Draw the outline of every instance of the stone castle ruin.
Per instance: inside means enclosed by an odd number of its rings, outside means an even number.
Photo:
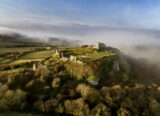
[[[95,43],[94,44],[92,47],[93,48],[101,50],[105,48],[106,47],[104,43],[97,42]]]
[[[77,62],[77,63],[82,64],[84,63],[80,60],[77,60],[77,57],[72,55],[69,56],[71,57],[65,57],[63,53],[64,52],[61,52],[57,50],[56,49],[56,54],[59,60],[60,59],[64,61],[64,62],[69,61]]]
[[[33,66],[33,70],[43,69],[47,69],[47,65],[43,65],[39,63],[34,63]]]
[[[82,48],[90,48],[95,49],[102,50],[107,46],[103,43],[97,42],[92,45],[83,45]]]
[[[61,52],[58,50],[56,50],[56,56],[57,54],[58,58],[62,58],[63,56],[63,52]]]

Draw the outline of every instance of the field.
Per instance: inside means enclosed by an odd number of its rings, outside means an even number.
[[[12,61],[11,59],[2,59],[1,61],[0,59],[0,63],[4,63],[2,64],[7,63],[8,63]]]
[[[17,64],[22,63],[34,61],[41,61],[43,59],[29,59],[19,60],[20,59],[16,60],[10,63],[12,63]]]
[[[17,59],[15,60],[7,58],[1,56],[0,59],[0,64],[11,63],[21,63],[33,61],[40,61],[48,57],[52,56],[55,52],[55,51],[54,49],[42,51],[32,51],[32,52],[30,51],[36,47],[25,47],[23,48],[0,48],[0,52],[1,54],[12,53],[14,54],[16,52],[21,53],[25,52],[29,52],[30,53],[26,53]]]
[[[19,60],[33,59],[44,59],[51,56],[55,53],[55,50],[47,50],[49,51],[44,51],[32,52],[25,55],[20,58]]]
[[[12,47],[10,46],[15,46],[26,45],[24,43],[22,44],[23,43],[18,43],[15,41],[10,42],[4,41],[0,41],[0,46],[5,47],[5,46]]]
[[[37,48],[39,47],[12,47],[10,48],[0,48],[0,54],[8,53],[17,52],[28,52],[33,50],[31,49]]]

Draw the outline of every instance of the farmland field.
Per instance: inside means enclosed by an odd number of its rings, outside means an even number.
[[[18,60],[11,62],[15,64],[16,64],[28,62],[35,61],[40,61],[44,59],[25,59],[23,60]]]
[[[4,59],[3,57],[0,57],[0,61]]]
[[[25,45],[23,42],[23,44],[21,43],[15,42],[17,41],[8,42],[4,41],[0,41],[0,46],[12,46]]]
[[[47,50],[49,51],[44,51],[32,52],[25,55],[20,58],[19,60],[33,59],[44,59],[51,56],[55,53],[55,50]]]
[[[11,53],[20,52],[18,53],[29,52],[29,53],[26,53],[19,58],[15,60],[3,57],[4,56],[0,57],[0,64],[11,63],[21,63],[35,61],[40,61],[48,57],[52,56],[55,52],[55,51],[54,49],[43,51],[38,51],[28,52],[31,51],[33,48],[37,48],[35,47],[25,47],[23,48],[0,48],[0,54],[3,55],[1,54]]]
[[[0,59],[0,63],[8,63],[12,61],[11,59],[2,59],[1,61]]]
[[[8,53],[9,51],[9,53],[16,52],[28,52],[33,50],[31,49],[37,48],[39,47],[14,47],[12,48],[0,48],[0,54],[4,53]]]

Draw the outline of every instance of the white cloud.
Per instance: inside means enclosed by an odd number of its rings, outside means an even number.
[[[21,22],[17,23],[1,24],[0,32],[19,32],[23,34],[25,34],[29,36],[45,38],[50,36],[57,37],[61,37],[79,40],[81,40],[88,43],[92,43],[96,41],[100,41],[104,42],[109,45],[119,46],[126,45],[130,46],[131,45],[160,45],[160,31],[158,30],[137,29],[109,27],[105,26],[94,26],[78,24],[65,23],[61,24],[48,24],[42,23]]]

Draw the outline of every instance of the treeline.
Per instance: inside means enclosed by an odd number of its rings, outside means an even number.
[[[160,115],[160,88],[157,84],[151,85],[146,85],[135,83],[135,85],[131,87],[126,85],[114,85],[114,82],[110,82],[112,86],[103,85],[94,87],[90,85],[90,84],[83,80],[79,81],[75,78],[67,71],[65,66],[63,62],[53,62],[48,69],[40,69],[35,71],[29,70],[24,70],[11,73],[4,73],[0,75],[0,108],[1,112],[4,111],[11,111],[34,112],[38,112],[55,114],[64,115],[72,115],[81,116],[85,115],[90,116],[129,116],[133,115],[144,116]],[[109,77],[112,78],[117,78],[115,77]]]

